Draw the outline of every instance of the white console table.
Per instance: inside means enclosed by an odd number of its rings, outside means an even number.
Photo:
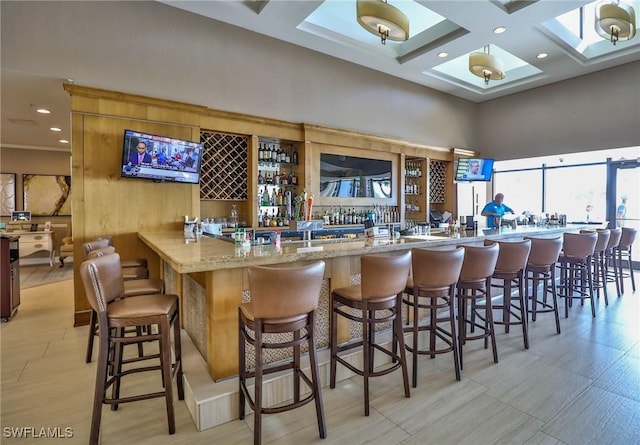
[[[54,254],[53,237],[52,239],[53,231],[37,231],[33,232],[29,231],[13,231],[5,233],[9,235],[19,236],[19,255],[20,259],[24,258],[34,253],[42,251],[48,252],[49,264],[53,267]]]

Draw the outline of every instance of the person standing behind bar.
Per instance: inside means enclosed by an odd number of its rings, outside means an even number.
[[[616,215],[617,227],[623,227],[624,225],[624,219],[625,221],[627,211],[626,204],[627,197],[626,196],[622,196],[621,198],[621,202],[618,206],[616,210]]]
[[[494,200],[486,204],[482,210],[481,215],[487,217],[487,227],[491,228],[495,227],[498,228],[500,220],[505,213],[515,213],[512,209],[503,203],[504,196],[501,192],[495,195]]]

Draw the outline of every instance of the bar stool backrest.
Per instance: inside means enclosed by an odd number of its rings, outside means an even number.
[[[593,255],[597,241],[598,235],[594,232],[590,232],[588,233],[564,233],[564,241],[563,245],[564,255],[567,257],[584,258]]]
[[[324,261],[316,261],[307,265],[288,267],[282,264],[277,267],[261,266],[253,266],[248,269],[248,278],[254,317],[266,320],[293,317],[309,313],[317,308],[321,290],[325,266]]]
[[[484,280],[493,275],[496,265],[500,249],[498,244],[495,243],[489,246],[465,246],[465,252],[464,259],[460,276],[460,281],[467,282],[475,282]]]
[[[115,253],[84,261],[80,266],[80,272],[88,301],[94,310],[99,314],[105,312],[108,304],[112,301],[120,298],[124,296],[124,288],[119,254]]]
[[[563,246],[563,240],[561,237],[551,238],[538,238],[528,237],[524,239],[527,239],[531,241],[531,251],[528,260],[528,264],[538,266],[549,266],[556,263]]]
[[[499,252],[497,262],[495,268],[495,272],[508,273],[517,273],[525,268],[531,251],[531,240],[527,239],[520,241],[503,241],[485,240],[485,245],[491,245],[495,243],[499,244]]]
[[[110,245],[109,241],[105,239],[101,239],[99,240],[94,240],[83,244],[83,251],[85,256],[85,260],[88,256],[88,253],[94,250],[107,247]]]
[[[91,250],[87,255],[87,259],[93,259],[98,257],[116,253],[115,248],[112,246],[107,246],[107,247]]]
[[[603,252],[607,247],[610,237],[610,229],[596,229],[597,239],[596,244],[593,252]]]
[[[395,296],[404,291],[411,268],[411,251],[407,251],[401,254],[385,255],[363,255],[361,258],[361,294],[363,299],[370,299],[375,300]]]
[[[414,286],[429,288],[438,288],[450,286],[457,282],[461,271],[464,258],[464,247],[458,247],[454,250],[412,249],[412,264],[413,282]]]
[[[618,246],[621,238],[622,233],[622,229],[620,228],[612,228],[614,229],[609,229],[610,233],[609,242],[608,240],[607,248],[605,249],[609,250]]]
[[[621,236],[619,244],[619,249],[626,249],[630,247],[633,243],[637,235],[637,230],[634,228],[623,227],[621,230]]]

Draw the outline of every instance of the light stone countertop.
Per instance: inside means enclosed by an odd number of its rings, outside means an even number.
[[[482,244],[484,239],[509,240],[521,239],[525,236],[535,236],[548,237],[582,229],[586,225],[568,225],[543,227],[527,226],[520,226],[514,229],[504,227],[500,230],[490,229],[480,230],[478,234],[463,231],[452,235],[428,235],[404,236],[395,240],[358,238],[354,239],[321,240],[307,241],[283,241],[280,250],[272,245],[255,245],[248,249],[244,249],[230,242],[204,236],[199,237],[195,240],[185,240],[183,231],[151,232],[138,232],[139,238],[173,268],[179,273],[189,273],[263,265],[361,255],[419,248],[450,246],[458,244]],[[596,225],[587,227],[595,229]]]

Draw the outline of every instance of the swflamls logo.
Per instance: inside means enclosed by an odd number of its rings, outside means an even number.
[[[8,438],[72,438],[74,434],[72,427],[44,427],[23,426],[19,427],[3,427],[3,437]]]

